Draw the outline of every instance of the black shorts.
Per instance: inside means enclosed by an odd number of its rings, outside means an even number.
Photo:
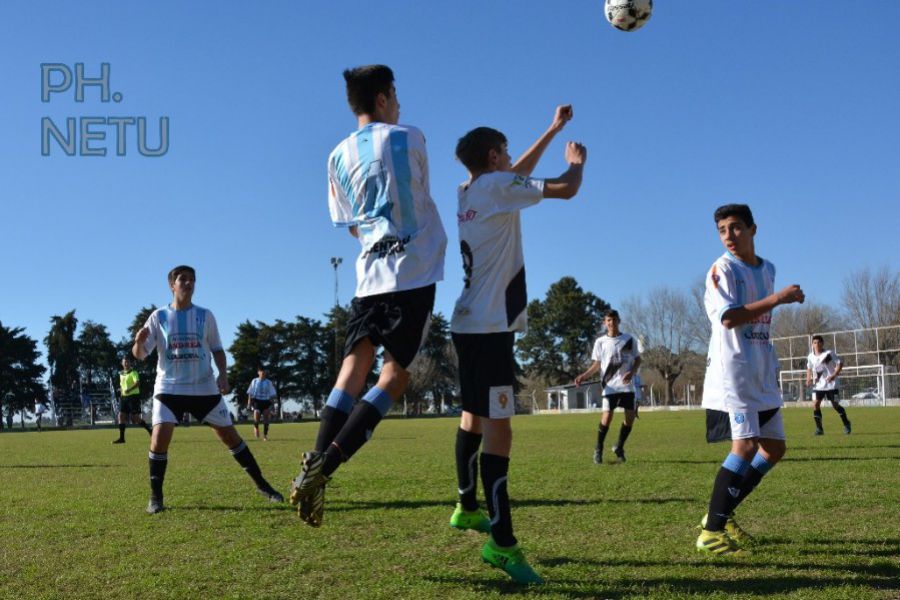
[[[350,354],[357,343],[368,337],[375,346],[381,346],[405,369],[410,365],[418,352],[427,334],[435,296],[435,284],[410,290],[354,298],[351,303],[344,353],[344,357]]]
[[[728,412],[711,409],[706,409],[706,438],[708,443],[712,443],[722,441],[731,441],[732,439],[730,416]],[[780,409],[776,408],[758,412],[759,426],[761,427],[770,421]]]
[[[603,396],[603,410],[611,412],[620,407],[627,411],[631,411],[635,410],[635,396],[634,392],[624,392],[620,393],[610,394]]]
[[[272,400],[265,400],[253,399],[251,400],[254,411],[263,412],[270,409],[272,405]]]
[[[128,396],[120,398],[119,407],[119,413],[135,415],[133,414],[141,414],[142,410],[141,402],[138,396]]]
[[[172,412],[170,416],[179,421],[184,413],[190,413],[197,421],[202,422],[206,421],[215,426],[223,426],[231,424],[230,414],[228,414],[220,394],[197,396],[193,396],[170,394],[158,394],[153,398]],[[211,414],[217,408],[224,410],[226,414]],[[154,409],[153,424],[160,422]],[[164,421],[168,423],[177,421]]]
[[[461,397],[463,410],[482,417],[493,418],[507,418],[515,415],[515,397],[514,393],[516,384],[515,365],[513,350],[515,332],[501,332],[482,334],[464,334],[452,333],[452,338],[458,358]]]
[[[837,400],[839,390],[834,389],[832,390],[815,390],[813,392],[815,400],[820,401],[826,399],[833,402]]]

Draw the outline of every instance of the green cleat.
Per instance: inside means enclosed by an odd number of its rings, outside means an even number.
[[[740,545],[751,544],[755,543],[755,538],[739,526],[731,515],[726,519],[725,530],[729,537]],[[705,528],[707,521],[707,515],[704,515],[700,523],[699,528],[701,529]]]
[[[480,508],[473,511],[468,511],[464,510],[461,503],[457,503],[454,511],[450,519],[450,527],[461,530],[472,530],[487,533],[491,531],[490,521]]]
[[[509,548],[502,548],[495,545],[493,539],[489,538],[482,548],[481,555],[484,562],[507,573],[514,582],[527,585],[532,584],[543,584],[544,580],[532,568],[528,563],[521,548],[518,544]]]
[[[742,549],[725,531],[712,532],[702,529],[696,541],[695,546],[698,551],[709,554],[718,556],[731,555],[746,555],[750,553],[746,550]]]

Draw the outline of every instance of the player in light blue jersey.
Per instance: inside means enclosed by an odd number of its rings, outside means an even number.
[[[757,229],[749,206],[741,204],[730,204],[718,208],[713,215],[719,236],[727,252],[714,263],[706,278],[705,306],[712,326],[702,404],[707,410],[708,441],[731,437],[731,451],[720,468],[714,483],[707,515],[701,521],[701,532],[695,545],[698,550],[713,554],[735,554],[747,551],[741,546],[752,539],[733,519],[735,509],[786,452],[785,437],[781,411],[782,399],[777,383],[777,359],[770,338],[771,313],[774,308],[783,304],[803,302],[805,296],[799,286],[793,284],[775,293],[774,282],[775,269],[771,262],[756,256],[754,239]]]
[[[315,449],[302,454],[301,471],[292,484],[291,499],[305,523],[316,527],[322,524],[325,486],[336,469],[364,445],[394,401],[402,395],[409,379],[408,369],[427,333],[434,301],[435,283],[442,279],[446,236],[429,189],[428,163],[424,137],[418,129],[398,124],[400,108],[391,69],[383,65],[369,65],[344,71],[348,101],[359,126],[333,150],[328,159],[329,208],[333,225],[346,228],[360,241],[360,253],[356,262],[357,288],[351,305],[343,361],[335,385],[322,412]],[[363,394],[366,378],[371,371],[379,345],[384,349],[382,367],[377,384]]]
[[[229,391],[226,369],[226,358],[215,319],[211,311],[193,304],[192,300],[196,278],[194,268],[187,266],[177,266],[169,272],[168,282],[174,298],[170,304],[153,312],[135,337],[132,353],[139,360],[143,360],[156,349],[158,358],[157,373],[154,392],[149,460],[151,494],[147,509],[149,515],[164,511],[163,484],[168,460],[167,451],[180,416],[186,412],[211,426],[219,438],[229,449],[235,459],[253,480],[260,494],[275,503],[284,499],[264,478],[254,457],[232,424],[230,414],[221,396]],[[215,362],[218,375],[213,374],[211,359]]]
[[[273,384],[266,376],[266,370],[262,367],[258,367],[258,377],[253,379],[250,384],[247,391],[248,399],[247,407],[253,409],[254,427],[254,438],[259,439],[259,430],[260,416],[263,416],[264,430],[263,437],[264,441],[268,441],[268,437],[271,406],[277,394]]]

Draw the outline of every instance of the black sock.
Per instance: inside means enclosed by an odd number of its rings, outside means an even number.
[[[491,521],[491,536],[496,544],[503,547],[514,546],[517,542],[512,530],[510,507],[507,489],[509,458],[482,452],[480,458],[481,475],[488,509]]]
[[[834,409],[839,415],[842,421],[846,426],[848,420],[845,409],[836,401],[831,401],[831,402]]]
[[[609,427],[600,425],[598,431],[597,444],[596,448],[602,451],[605,438],[609,430]]]
[[[482,435],[467,431],[459,428],[457,432],[455,448],[459,498],[464,510],[471,511],[478,509],[477,494],[478,469],[477,458],[478,452],[482,439]]]
[[[327,406],[322,410],[318,433],[315,446],[316,452],[325,452],[334,440],[337,435],[346,423],[350,415],[331,406]]]
[[[820,409],[814,409],[814,418],[816,425],[816,430],[823,430],[822,423],[822,413]]]
[[[235,459],[252,479],[258,488],[265,489],[272,489],[269,484],[262,475],[261,471],[255,459],[246,443],[242,440],[239,445],[231,449],[230,452]]]
[[[617,447],[620,451],[623,450],[625,442],[629,436],[632,430],[632,426],[628,426],[623,423],[621,426],[618,440]]]
[[[755,488],[760,482],[763,477],[772,469],[774,465],[768,462],[758,453],[753,459],[749,468],[746,472],[740,486],[740,492],[732,509],[732,513],[737,507]]]
[[[367,401],[360,401],[355,406],[343,428],[339,432],[332,443],[326,451],[326,459],[323,469],[324,474],[329,476],[336,470],[340,463],[348,460],[370,439],[376,426],[380,423],[382,416],[381,411],[374,405]]]
[[[733,512],[737,498],[740,494],[742,480],[750,466],[748,462],[733,454],[729,454],[720,468],[714,483],[707,515],[707,523],[705,529],[709,531],[723,531],[728,516]]]
[[[118,425],[119,431],[119,437],[120,441],[125,439],[125,434],[126,424],[120,424]]]
[[[140,424],[148,433],[148,434],[152,434],[152,428],[147,424],[145,420],[141,419]]]
[[[266,422],[264,424],[264,437],[267,437],[269,429],[269,424],[270,423]]]
[[[153,453],[152,450],[149,454],[149,466],[151,493],[151,497],[156,499],[162,502],[163,496],[163,486],[167,464],[167,453]]]

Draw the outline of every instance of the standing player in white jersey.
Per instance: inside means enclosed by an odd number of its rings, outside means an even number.
[[[638,346],[638,340],[629,334],[619,331],[620,318],[617,311],[609,309],[603,318],[607,333],[596,339],[591,355],[592,363],[585,372],[575,378],[575,384],[579,386],[590,377],[599,371],[601,375],[601,384],[603,388],[602,412],[593,459],[595,464],[603,464],[602,455],[604,442],[612,421],[613,413],[617,406],[621,406],[625,413],[618,440],[612,449],[619,462],[625,462],[624,445],[631,432],[636,415],[636,406],[634,378],[638,371],[641,361]]]
[[[254,435],[257,440],[259,437],[259,429],[260,415],[263,414],[264,430],[263,437],[264,441],[268,441],[268,436],[271,406],[273,401],[277,394],[273,384],[266,376],[266,372],[263,367],[259,367],[258,372],[258,377],[253,379],[250,384],[247,391],[248,397],[248,402],[247,407],[253,409],[254,425]]]
[[[507,150],[507,140],[501,132],[483,126],[473,130],[459,140],[455,154],[469,172],[470,178],[458,188],[458,222],[465,279],[463,291],[456,303],[451,322],[452,339],[458,356],[463,411],[455,445],[459,501],[449,523],[455,528],[491,532],[481,551],[483,561],[506,572],[517,583],[542,583],[540,576],[529,566],[513,534],[507,480],[512,436],[510,418],[515,414],[515,363],[513,346],[515,333],[526,331],[527,299],[519,211],[548,198],[572,198],[580,188],[586,151],[582,145],[568,142],[564,154],[570,168],[557,179],[533,179],[529,177],[550,142],[572,116],[571,106],[559,106],[550,126],[514,165]],[[476,501],[478,451],[483,442],[480,458],[481,474],[490,520],[485,518]]]
[[[793,285],[774,292],[775,266],[756,255],[754,239],[757,229],[750,207],[742,204],[729,204],[716,209],[714,218],[720,238],[727,251],[712,266],[706,278],[705,305],[712,327],[704,385],[702,406],[707,409],[707,426],[711,430],[722,424],[730,433],[732,446],[715,479],[707,514],[701,521],[701,532],[694,546],[700,551],[715,554],[730,554],[744,552],[740,545],[753,539],[732,519],[735,509],[786,452],[785,437],[781,411],[782,399],[777,380],[778,361],[770,338],[772,311],[776,306],[803,301],[805,296],[799,286]],[[707,439],[712,440],[716,436],[708,430]]]
[[[807,358],[807,371],[806,386],[813,386],[815,435],[823,435],[822,416],[820,405],[823,399],[827,398],[843,422],[845,434],[851,434],[851,424],[844,409],[839,403],[837,397],[839,389],[838,377],[843,367],[843,361],[831,350],[824,350],[824,338],[820,335],[814,335],[812,339],[812,351]]]
[[[300,518],[313,527],[321,525],[324,507],[324,489],[333,472],[364,445],[393,402],[403,394],[409,379],[408,367],[417,354],[428,331],[435,293],[435,283],[442,279],[446,236],[429,189],[428,163],[424,135],[414,127],[398,125],[399,108],[392,70],[380,64],[349,69],[344,72],[348,100],[359,127],[336,147],[328,158],[329,207],[333,225],[349,228],[350,234],[358,238],[362,248],[356,263],[357,282],[356,295],[351,304],[343,363],[323,412],[314,450],[303,454],[301,472],[292,483],[291,503],[297,505]],[[377,383],[360,398],[378,346],[384,348],[382,368]]]
[[[221,395],[229,391],[226,370],[226,358],[213,313],[192,303],[196,277],[194,269],[188,266],[177,266],[168,275],[168,282],[174,298],[168,306],[154,311],[136,335],[131,352],[139,361],[144,359],[156,348],[158,357],[157,370],[154,392],[149,460],[151,494],[147,509],[149,515],[164,511],[163,486],[167,465],[167,451],[180,416],[188,412],[197,419],[210,425],[235,459],[253,480],[260,494],[275,503],[284,499],[264,478],[254,457],[233,426],[230,415]],[[213,374],[210,359],[215,360],[218,377]]]

